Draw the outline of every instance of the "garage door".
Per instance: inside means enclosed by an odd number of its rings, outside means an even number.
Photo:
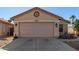
[[[20,23],[20,30],[19,28],[20,32],[20,37],[53,37],[53,23],[28,23],[22,22],[24,23]]]

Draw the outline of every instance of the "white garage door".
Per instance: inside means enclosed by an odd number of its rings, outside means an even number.
[[[20,23],[20,37],[53,37],[53,23],[28,23],[22,22],[24,23]]]

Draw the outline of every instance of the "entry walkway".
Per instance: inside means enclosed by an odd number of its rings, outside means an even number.
[[[63,41],[55,39],[48,40],[48,39],[32,38],[34,39],[24,38],[19,38],[15,40],[14,41],[3,48],[4,50],[13,51],[74,51],[76,50],[63,42]]]

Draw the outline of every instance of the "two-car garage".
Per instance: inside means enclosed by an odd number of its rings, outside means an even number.
[[[28,23],[24,22],[20,22],[22,23],[19,23],[19,32],[20,30],[19,35],[21,37],[53,37],[54,33],[53,31],[55,30],[52,28],[54,28],[53,23],[48,23],[40,22],[42,23],[35,22],[37,23],[33,22]]]

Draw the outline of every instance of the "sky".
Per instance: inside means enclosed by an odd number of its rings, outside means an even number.
[[[77,7],[39,7],[41,8],[55,14],[62,17],[67,20],[69,20],[69,18],[71,15],[75,15],[78,19],[79,17],[79,8]],[[4,18],[5,20],[9,20],[10,18],[11,17],[21,13],[30,9],[34,7],[0,7],[0,18]]]

